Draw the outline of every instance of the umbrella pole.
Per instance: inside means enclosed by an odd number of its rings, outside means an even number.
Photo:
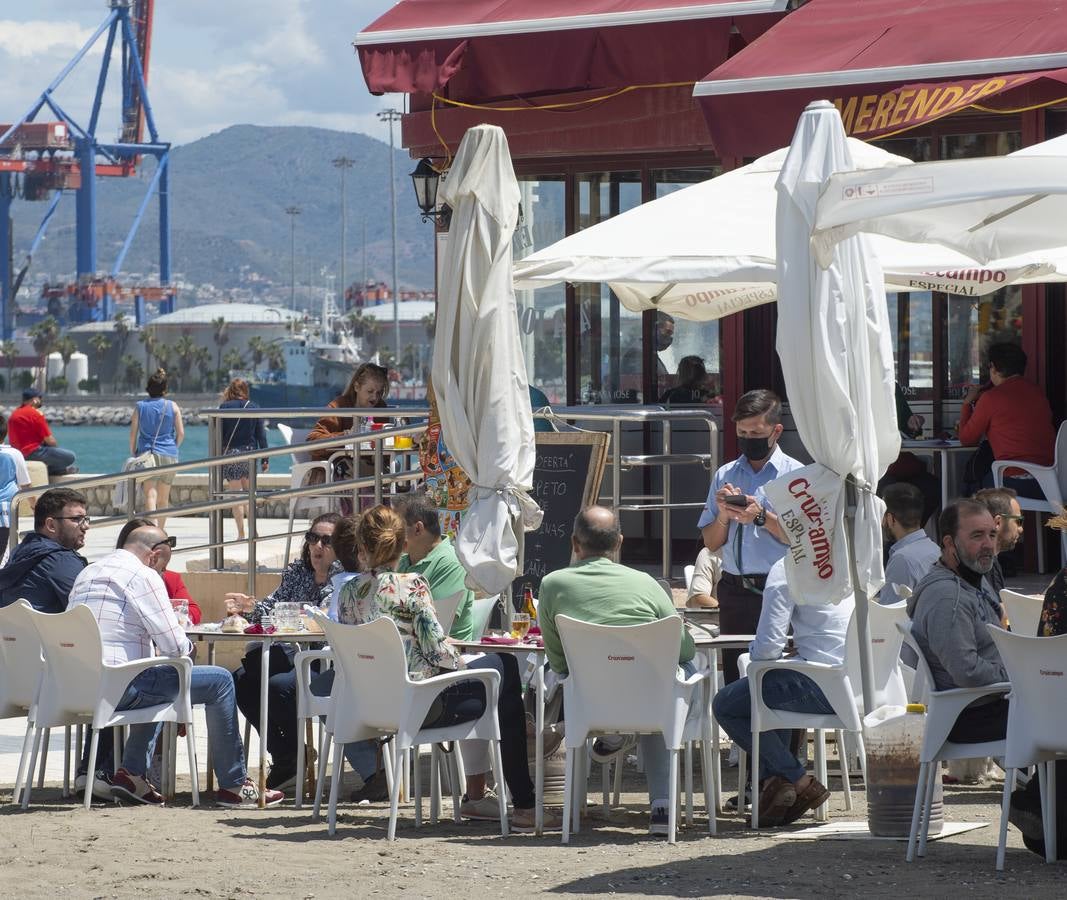
[[[857,490],[853,479],[847,478],[846,486],[845,537],[854,594],[855,608],[864,714],[872,713],[874,706],[873,665],[868,610],[869,599],[859,580],[856,562],[854,542],[854,532],[857,504]]]

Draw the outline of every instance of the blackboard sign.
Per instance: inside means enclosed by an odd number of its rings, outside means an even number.
[[[536,436],[537,454],[531,495],[545,513],[539,530],[525,534],[524,571],[512,584],[513,602],[517,604],[526,585],[531,586],[536,594],[542,578],[548,573],[568,566],[571,561],[571,535],[574,519],[581,509],[595,502],[599,493],[609,439],[607,433],[575,432],[554,433],[540,431]]]

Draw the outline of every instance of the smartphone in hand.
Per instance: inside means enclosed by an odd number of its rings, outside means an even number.
[[[728,496],[724,499],[727,504],[735,507],[744,508],[748,506],[749,502],[747,496],[741,493]]]

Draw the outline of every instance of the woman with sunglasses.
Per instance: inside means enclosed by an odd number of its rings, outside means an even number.
[[[273,614],[275,603],[292,602],[329,610],[332,596],[332,577],[343,570],[332,548],[333,529],[341,517],[336,513],[326,513],[314,519],[305,535],[300,559],[285,568],[278,588],[262,600],[240,593],[226,593],[226,610],[228,615],[239,613],[246,616],[253,624],[262,624],[263,615]],[[272,765],[267,781],[271,789],[284,790],[295,782],[298,733],[295,711],[296,682],[293,661],[297,647],[288,643],[273,643],[270,650],[268,694],[269,709],[267,743]],[[255,644],[249,648],[234,676],[237,705],[248,721],[257,727],[260,719],[261,645]]]

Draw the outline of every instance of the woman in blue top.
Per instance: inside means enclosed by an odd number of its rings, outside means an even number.
[[[268,445],[265,432],[264,419],[257,418],[223,418],[221,431],[223,455],[231,455],[259,449],[266,449]],[[259,408],[257,403],[251,401],[248,382],[237,377],[230,382],[221,397],[220,409],[246,409]],[[222,468],[227,491],[249,491],[249,462],[227,462]],[[245,503],[232,507],[239,541],[245,538]],[[263,458],[258,461],[263,472],[268,470],[269,458]]]
[[[137,402],[131,422],[130,433],[130,450],[131,456],[149,452],[153,454],[155,467],[178,463],[178,448],[184,439],[184,427],[180,410],[177,404],[165,397],[167,390],[167,374],[162,367],[149,377],[146,387],[148,398]],[[144,494],[146,512],[168,507],[173,474],[149,474],[141,483]],[[156,525],[162,529],[165,522],[165,517],[155,517]]]

